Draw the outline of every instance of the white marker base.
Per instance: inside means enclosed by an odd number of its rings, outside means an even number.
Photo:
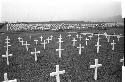
[[[5,82],[17,82],[17,79],[14,79],[14,80],[2,81]]]
[[[125,82],[125,66],[122,66],[122,82]]]

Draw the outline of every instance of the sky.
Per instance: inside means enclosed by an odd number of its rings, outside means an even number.
[[[1,5],[1,16],[0,14],[1,21],[5,21],[14,22],[18,21],[25,22],[32,22],[36,21],[40,22],[45,21],[76,21],[93,20],[93,19],[95,20],[99,18],[104,18],[119,15],[121,15],[121,2],[118,0],[113,0],[115,1],[109,0],[2,0]]]

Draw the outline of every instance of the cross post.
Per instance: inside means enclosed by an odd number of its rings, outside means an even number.
[[[51,39],[51,38],[48,37],[46,40],[48,41],[49,44]]]
[[[45,48],[47,43],[45,39],[43,43],[40,43],[44,45],[44,50]]]
[[[80,40],[80,42],[82,38],[81,34],[79,38]]]
[[[4,73],[4,81],[1,82],[17,82],[17,79],[12,80],[8,80],[7,75],[7,73]]]
[[[87,41],[90,39],[86,38],[85,41],[86,39],[86,45],[89,43]]]
[[[109,43],[110,40],[110,35],[107,35],[107,39]]]
[[[7,59],[7,65],[9,65],[9,56],[12,56],[12,54],[9,54],[9,46],[12,46],[8,44],[11,42],[9,42],[10,38],[9,40],[8,35],[6,39],[5,38],[6,42],[4,42],[8,45],[5,46],[7,50],[6,51],[6,55],[2,55],[2,57],[6,57]]]
[[[18,37],[19,42],[22,38]]]
[[[28,47],[30,44],[27,43],[27,40],[25,44],[22,44],[26,46],[26,47],[27,52],[29,48]]]
[[[98,67],[102,66],[102,64],[98,64],[98,59],[95,59],[95,65],[90,65],[90,68],[95,68],[95,70],[94,79],[97,80],[97,71]]]
[[[79,44],[79,47],[76,48],[79,48],[79,54],[81,54],[81,49],[85,47],[80,45],[82,44]]]
[[[41,52],[40,51],[36,51],[36,47],[35,49],[35,52],[31,52],[31,54],[35,54],[35,61],[37,61],[37,54]]]
[[[120,62],[123,62],[123,67],[124,65],[124,56],[123,59],[120,59]]]
[[[38,40],[34,40],[37,46],[38,43]]]
[[[50,38],[51,36],[51,41],[53,37],[51,34]]]
[[[119,40],[121,37],[122,36],[118,35],[117,36],[118,42]]]
[[[24,43],[23,39],[22,38],[22,41],[20,41],[22,44],[23,47]]]
[[[77,33],[76,37],[79,38],[79,35]]]
[[[70,40],[71,34],[68,35],[68,36]]]
[[[56,43],[59,43],[59,48],[55,50],[59,52],[59,59],[61,56],[62,50],[63,50],[65,49],[61,49],[61,43],[63,42],[62,39],[61,34],[58,39],[60,40]]]
[[[43,40],[43,36],[40,36],[41,42]]]
[[[56,72],[54,72],[50,73],[50,76],[56,76],[56,82],[60,82],[60,77],[59,76],[60,74],[64,74],[65,72],[65,70],[61,71],[59,71],[59,65],[56,65]]]
[[[100,39],[98,34],[98,40],[96,45],[94,46],[97,46],[97,53],[99,53],[99,49],[101,45],[99,43],[99,39]]]
[[[116,43],[115,44],[114,39],[112,43],[111,42],[112,48],[112,50],[114,50],[114,46]]]
[[[75,46],[75,42],[77,41],[74,37],[72,41],[73,41],[73,46]]]
[[[91,35],[87,37],[91,38],[90,39],[90,41],[93,36]]]

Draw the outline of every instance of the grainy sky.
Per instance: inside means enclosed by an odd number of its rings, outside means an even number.
[[[65,21],[63,20],[79,21],[95,19],[95,20],[99,18],[111,17],[112,16],[121,15],[121,4],[119,0],[111,1],[113,0],[3,0],[1,4],[1,13],[2,21],[9,21],[11,22],[22,21],[26,22],[24,21]]]

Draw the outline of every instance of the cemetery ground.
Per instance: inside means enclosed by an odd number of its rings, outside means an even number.
[[[61,82],[121,82],[122,74],[122,64],[119,60],[123,58],[124,52],[124,37],[120,38],[120,41],[117,40],[117,37],[112,37],[110,38],[110,42],[107,42],[107,39],[103,36],[100,35],[100,45],[101,45],[99,53],[97,53],[97,47],[95,46],[97,41],[97,37],[98,36],[94,35],[91,40],[88,41],[88,45],[85,45],[85,40],[86,36],[88,39],[88,35],[83,35],[79,33],[83,33],[89,32],[94,33],[102,33],[107,32],[107,34],[114,34],[112,33],[119,34],[124,34],[124,29],[118,28],[113,28],[109,30],[85,30],[87,31],[81,30],[74,30],[77,32],[83,37],[81,41],[77,38],[76,37],[76,33],[71,33],[71,37],[68,37],[69,33],[66,31],[39,31],[19,32],[11,32],[3,34],[0,34],[0,55],[1,53],[0,60],[0,82],[4,80],[4,73],[8,73],[8,79],[17,79],[18,82],[56,82],[56,78],[51,76],[50,75],[51,72],[55,72],[56,70],[56,65],[59,65],[59,69],[60,71],[65,70],[65,73],[60,75],[60,78]],[[10,42],[9,53],[14,55],[9,57],[9,62],[11,63],[7,66],[6,59],[1,56],[6,54],[6,48],[3,46],[6,46],[5,40],[8,36],[10,40]],[[98,68],[98,77],[96,81],[94,79],[94,69],[90,68],[90,65],[94,65],[95,61],[95,59],[98,59],[100,65],[101,64],[103,65],[102,66]],[[58,40],[60,33],[62,36],[62,47],[60,48],[65,49],[62,52],[61,58],[59,58],[59,53],[55,50],[59,48]],[[39,37],[42,35],[43,36],[43,40],[47,39],[49,36],[53,35],[53,40],[46,44],[46,48],[44,50],[43,44],[42,46],[43,41],[41,42]],[[24,38],[23,39],[23,40],[28,42],[29,46],[29,50],[27,51],[25,46],[22,46],[21,42],[19,42],[18,37]],[[38,59],[36,62],[35,59],[34,54],[31,54],[34,50],[35,47],[37,51],[40,51],[40,54],[37,54]],[[82,47],[82,52],[80,55],[77,47],[78,47],[80,43],[85,47],[83,49]],[[72,40],[74,36],[77,40],[76,45],[72,47]],[[112,50],[112,46],[110,45],[113,40],[114,40],[116,44],[115,47],[114,51]],[[38,40],[38,44],[37,44],[33,41],[36,39]]]

